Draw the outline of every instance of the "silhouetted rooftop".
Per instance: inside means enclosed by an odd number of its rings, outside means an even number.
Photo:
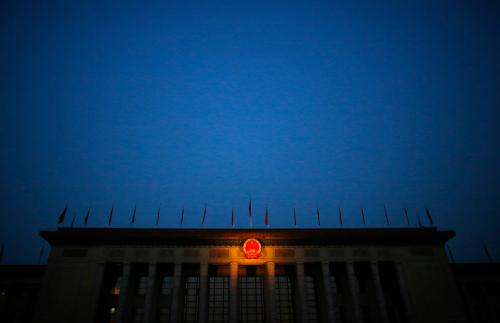
[[[174,228],[157,229],[147,228],[59,228],[53,231],[41,231],[40,235],[52,245],[200,245],[238,245],[247,238],[257,238],[265,245],[306,245],[345,244],[376,245],[433,244],[443,244],[456,235],[453,230],[438,230],[434,227],[421,227],[419,228],[352,228],[282,229],[200,229],[188,228],[184,229]]]

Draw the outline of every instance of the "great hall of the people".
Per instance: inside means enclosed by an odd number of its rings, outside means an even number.
[[[4,322],[70,323],[265,322],[413,323],[436,322],[500,322],[497,300],[500,290],[499,264],[469,267],[450,264],[443,245],[456,233],[431,227],[414,228],[314,229],[129,229],[107,228],[63,228],[41,232],[41,236],[52,246],[47,266],[0,266],[0,287],[2,291],[0,310]]]

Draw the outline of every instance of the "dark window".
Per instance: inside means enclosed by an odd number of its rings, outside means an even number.
[[[371,317],[370,308],[367,306],[363,306],[362,308],[362,312],[364,323],[370,323],[372,322]]]
[[[276,298],[277,313],[278,317],[278,322],[293,322],[293,306],[291,284],[289,276],[276,276],[275,288]]]
[[[362,275],[358,275],[358,280],[357,278],[359,293],[362,294],[366,293],[366,282],[363,276]]]
[[[305,302],[306,302],[308,322],[318,322],[317,308],[316,305],[317,304],[315,287],[314,278],[310,276],[306,276],[305,279]]]
[[[171,276],[164,276],[162,282],[161,294],[164,295],[171,295],[173,291],[173,277]]]
[[[114,285],[111,289],[111,294],[114,295],[119,295],[120,293],[121,287],[121,283],[122,277],[120,276],[118,277],[117,277]]]
[[[199,277],[195,277],[191,276],[192,277],[186,277],[185,282],[184,308],[184,322],[198,322],[198,313],[199,291]]]
[[[225,276],[216,276],[214,277],[210,277],[209,284],[209,322],[229,322],[229,277]]]
[[[160,308],[159,315],[159,323],[169,323],[170,321],[170,308]]]
[[[264,308],[263,285],[263,277],[259,276],[244,276],[239,278],[240,288],[240,322],[264,322]]]
[[[142,308],[136,308],[134,311],[134,318],[133,322],[135,323],[139,323],[144,321],[144,309]]]
[[[147,287],[148,277],[144,276],[141,276],[139,279],[138,287],[137,292],[138,295],[145,295]]]
[[[335,277],[336,276],[330,276],[330,286],[332,291],[337,294],[342,294],[342,286],[341,282],[337,281]]]
[[[346,310],[344,306],[340,306],[339,308],[340,318],[340,322],[342,323],[347,322]]]
[[[172,299],[173,291],[173,284],[174,278],[171,276],[163,276],[161,282],[161,287],[160,294],[157,300],[158,304],[157,306],[158,310],[157,314],[159,323],[166,323],[170,322],[171,308]]]

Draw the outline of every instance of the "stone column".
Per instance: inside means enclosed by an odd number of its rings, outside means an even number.
[[[238,283],[239,285],[238,274],[238,262],[231,262],[230,265],[230,323],[238,323],[239,295],[239,288]]]
[[[266,265],[266,289],[265,287],[266,292],[265,296],[266,314],[266,322],[273,323],[277,321],[276,311],[275,290],[275,262],[267,262]]]
[[[353,262],[347,262],[346,265],[348,279],[348,283],[352,300],[353,309],[354,317],[354,321],[357,323],[363,323],[360,304],[359,297],[359,287],[357,279],[355,274]]]
[[[130,277],[131,265],[129,262],[123,264],[123,270],[121,279],[120,284],[120,290],[118,307],[117,312],[117,323],[121,323],[125,322],[127,309],[127,297]]]
[[[100,300],[102,285],[105,267],[105,263],[99,263],[97,264],[96,273],[96,279],[94,287],[92,302],[91,315],[91,322],[95,322]]]
[[[322,269],[323,287],[325,295],[325,302],[327,307],[325,312],[327,317],[327,321],[330,322],[335,322],[335,313],[334,311],[335,309],[333,296],[332,287],[330,283],[330,263],[328,262],[322,262]]]
[[[408,292],[406,286],[401,263],[399,263],[399,262],[395,264],[396,273],[401,296],[403,301],[405,312],[406,317],[408,322],[411,323],[415,320],[413,318],[411,315],[411,309]]]
[[[296,275],[297,297],[297,315],[299,323],[308,323],[307,308],[305,296],[305,290],[304,267],[304,262],[296,262]]]
[[[182,318],[182,300],[180,300],[181,295],[182,281],[182,263],[174,263],[174,274],[173,291],[171,309],[171,322],[176,323],[181,322]]]
[[[204,323],[207,321],[208,313],[208,305],[207,307],[208,301],[208,263],[200,263],[200,275],[199,304],[198,323]]]
[[[387,310],[384,293],[382,287],[381,279],[380,278],[379,267],[377,262],[371,262],[371,269],[372,277],[375,289],[375,292],[379,309],[380,317],[382,323],[389,323]]]
[[[156,297],[155,293],[156,289],[156,263],[150,263],[148,269],[148,283],[145,297],[144,310],[144,323],[150,323],[154,322],[155,316],[155,309]]]
[[[337,304],[338,297],[339,293],[338,292],[337,283],[335,275],[331,275],[330,273],[330,284],[332,292],[333,301],[334,307],[334,320],[339,321],[340,321],[340,310]]]

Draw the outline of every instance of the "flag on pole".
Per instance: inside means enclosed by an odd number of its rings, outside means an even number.
[[[85,216],[84,220],[84,224],[87,225],[88,223],[90,212],[90,208],[89,208]]]
[[[2,243],[2,245],[0,249],[0,264],[3,263],[4,252],[5,246],[4,248],[4,243]]]
[[[252,217],[252,202],[250,198],[249,203],[248,209],[249,215],[250,226],[252,229],[253,224]]]
[[[363,208],[361,208],[361,209],[362,220],[363,224],[367,224],[366,223],[365,213]]]
[[[430,212],[428,208],[425,208],[426,215],[430,223],[430,225],[433,225],[433,220]]]
[[[320,212],[318,207],[317,209],[317,220],[319,227],[320,225]]]
[[[410,225],[410,223],[408,213],[407,208],[404,208],[404,212],[407,224]]]
[[[294,208],[294,226],[298,225],[297,224],[296,212],[296,208]]]
[[[42,245],[39,255],[38,260],[38,264],[41,264],[43,255],[44,253],[44,245]]]
[[[340,206],[339,208],[339,219],[340,225],[343,225],[342,212]]]
[[[60,213],[57,224],[62,224],[64,221],[67,211],[67,204],[61,213]]]
[[[232,208],[232,213],[231,224],[234,228],[234,208]]]
[[[76,214],[74,214],[72,219],[71,226],[72,227],[73,227],[76,219]]]
[[[180,223],[182,226],[184,219],[184,207],[183,207],[181,212],[181,216]]]
[[[131,220],[131,224],[134,224],[135,223],[136,215],[136,207],[135,205],[133,212],[133,214]]]
[[[492,261],[492,258],[490,254],[486,244],[484,242],[483,244],[483,249],[486,255],[488,260],[491,264]]]
[[[384,214],[387,226],[388,224],[389,226],[389,221],[387,208],[384,204]]]
[[[265,221],[265,225],[269,225],[269,220],[268,209],[266,206]]]
[[[160,217],[160,207],[157,212],[156,221],[156,225],[160,224],[159,223]]]
[[[108,221],[108,225],[111,225],[112,221],[113,211],[114,211],[114,207],[113,205],[110,211]]]
[[[205,223],[206,213],[207,210],[205,206],[203,213],[201,224],[204,224]]]

